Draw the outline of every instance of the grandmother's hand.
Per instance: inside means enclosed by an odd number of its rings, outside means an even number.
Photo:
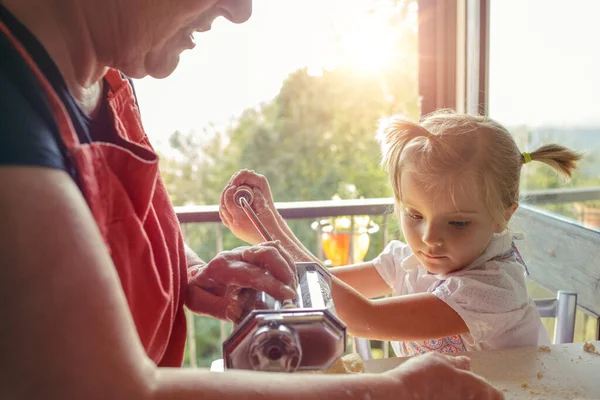
[[[212,261],[188,269],[188,289],[186,305],[190,310],[198,314],[207,315],[237,323],[243,315],[248,306],[247,302],[251,302],[253,298],[247,294],[262,290],[278,300],[295,299],[295,288],[297,284],[297,279],[293,260],[285,251],[278,242],[266,242],[259,245],[220,253]]]
[[[280,216],[275,207],[268,181],[263,175],[258,174],[253,171],[244,169],[234,174],[222,192],[219,210],[220,218],[224,225],[232,231],[236,237],[248,243],[254,244],[262,242],[264,240],[259,233],[243,210],[234,200],[236,190],[241,186],[249,187],[252,190],[254,197],[251,207],[254,211],[269,234],[274,238],[283,238],[286,236],[282,233]]]
[[[400,383],[401,390],[396,389],[396,398],[411,400],[431,400],[435,399],[446,400],[463,400],[467,399],[488,400],[499,400],[504,399],[504,395],[487,381],[469,371],[470,367],[470,361],[468,357],[462,356],[445,356],[438,353],[429,353],[422,356],[416,356],[396,368],[385,373],[397,383]]]

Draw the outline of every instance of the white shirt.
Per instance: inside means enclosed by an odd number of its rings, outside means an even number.
[[[433,351],[444,353],[455,353],[466,351],[489,349],[497,349],[550,344],[548,333],[542,324],[537,308],[527,292],[524,265],[513,244],[513,235],[506,229],[503,233],[494,234],[486,249],[477,259],[463,269],[446,274],[429,274],[421,264],[407,245],[399,241],[391,241],[385,249],[373,262],[378,272],[391,288],[394,296],[429,292],[441,299],[460,315],[469,329],[469,333],[445,338],[415,342],[393,342],[392,346],[398,356],[408,356]]]

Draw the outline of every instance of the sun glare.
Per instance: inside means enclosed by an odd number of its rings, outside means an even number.
[[[381,3],[372,9],[373,3],[363,3],[362,7],[346,8],[344,12],[333,14],[332,27],[336,37],[335,46],[338,59],[336,64],[351,67],[367,73],[375,73],[388,66],[392,58],[398,36],[397,28],[390,25],[389,20],[393,11],[389,4],[385,5]]]
[[[359,30],[351,30],[344,33],[340,33],[341,41],[340,45],[341,59],[341,63],[365,72],[376,72],[384,68],[388,65],[393,51],[394,37],[387,27],[377,27],[372,24],[372,26]]]

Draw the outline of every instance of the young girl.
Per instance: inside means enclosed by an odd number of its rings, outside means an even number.
[[[518,206],[520,173],[523,165],[533,161],[545,163],[566,177],[570,176],[581,156],[560,145],[545,145],[531,153],[521,153],[509,132],[498,123],[486,117],[472,116],[443,111],[428,116],[418,125],[397,117],[384,121],[378,133],[384,165],[387,170],[395,199],[395,208],[406,242],[391,241],[381,254],[370,262],[331,269],[334,275],[333,296],[338,315],[347,325],[349,333],[353,336],[392,341],[397,355],[413,355],[433,351],[444,353],[538,345],[550,342],[536,308],[526,289],[525,267],[513,242],[514,237],[507,225]],[[295,237],[275,208],[266,178],[245,169],[234,176],[222,193],[220,212],[222,221],[240,238],[254,244],[263,241],[240,208],[234,204],[233,195],[239,184],[253,187],[255,195],[253,206],[266,228],[284,247],[296,261],[317,261]],[[393,297],[374,299],[391,293]]]

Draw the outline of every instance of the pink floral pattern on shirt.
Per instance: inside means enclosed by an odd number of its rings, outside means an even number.
[[[527,275],[529,275],[528,269],[526,264],[521,255],[514,241],[513,240],[511,248],[508,252],[499,255],[491,259],[493,261],[509,261],[513,259],[522,265],[525,269]]]
[[[423,354],[430,352],[438,352],[444,354],[455,354],[467,351],[459,335],[455,335],[444,338],[431,340],[427,340],[418,342],[414,341],[406,341],[402,344],[405,355],[411,356]]]

